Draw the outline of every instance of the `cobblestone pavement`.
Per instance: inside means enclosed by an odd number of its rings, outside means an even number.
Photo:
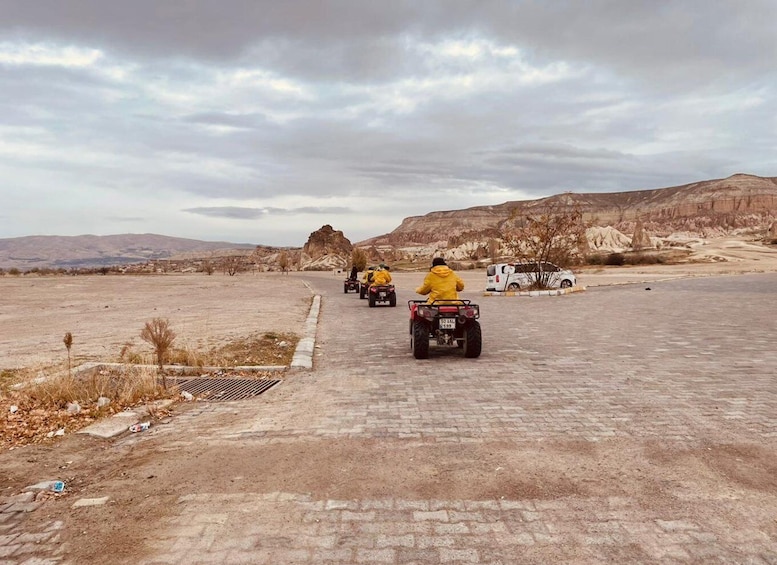
[[[185,451],[192,443],[226,446],[276,445],[340,440],[369,441],[422,450],[442,446],[470,449],[497,442],[506,450],[540,454],[539,446],[572,441],[591,448],[676,452],[679,466],[684,452],[747,446],[777,455],[777,349],[773,346],[777,328],[777,274],[683,280],[597,289],[561,297],[482,297],[473,292],[463,294],[481,305],[484,346],[480,359],[464,359],[457,349],[432,349],[431,359],[417,362],[410,353],[406,301],[415,296],[400,286],[398,308],[371,308],[355,294],[343,295],[341,281],[311,276],[306,279],[322,297],[314,371],[297,373],[258,401],[202,405],[149,434],[122,438],[126,445],[155,441],[166,458]],[[178,497],[174,511],[148,533],[141,562],[150,565],[173,563],[659,563],[777,563],[777,492],[771,478],[766,489],[728,479],[750,463],[746,449],[733,449],[732,466],[714,476],[720,490],[703,489],[703,477],[688,472],[679,480],[653,478],[675,505],[646,504],[646,495],[617,488],[573,489],[551,497],[501,495],[460,497],[383,495],[343,499],[316,497],[300,488],[258,493],[198,492]],[[28,559],[23,550],[33,534],[14,527],[0,504],[0,564],[60,563],[52,544]],[[47,544],[63,525],[58,522],[38,533]]]

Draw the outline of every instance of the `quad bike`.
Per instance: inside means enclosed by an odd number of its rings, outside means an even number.
[[[463,349],[465,358],[476,358],[481,354],[482,342],[482,334],[479,319],[479,306],[467,300],[451,300],[435,301],[430,304],[421,300],[411,300],[407,302],[410,310],[410,324],[411,348],[416,359],[425,359],[429,357],[430,340],[434,340],[439,346],[455,346]]]
[[[358,280],[350,279],[346,279],[344,282],[344,293],[348,293],[351,291],[360,292],[360,283]]]
[[[372,284],[368,290],[368,295],[369,307],[374,307],[379,303],[392,307],[396,307],[396,293],[394,285],[390,284],[384,285],[378,285]]]

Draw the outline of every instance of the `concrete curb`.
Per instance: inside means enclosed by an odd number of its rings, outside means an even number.
[[[298,343],[290,365],[290,369],[312,369],[313,365],[313,357],[319,312],[320,312],[321,299],[321,295],[315,295],[307,318],[305,324],[305,328],[303,336]]]
[[[128,410],[117,413],[110,417],[99,420],[87,427],[77,431],[76,434],[84,434],[107,439],[114,437],[128,431],[130,426],[150,416],[153,410],[168,407],[176,401],[169,399],[165,399],[153,403],[149,406],[139,407],[133,410]]]
[[[546,290],[528,291],[506,291],[502,292],[490,291],[485,291],[482,296],[528,296],[532,297],[541,296],[560,296],[578,292],[582,292],[586,290],[586,287],[578,285],[570,288]]]

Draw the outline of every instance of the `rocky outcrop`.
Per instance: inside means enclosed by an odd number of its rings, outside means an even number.
[[[777,222],[772,222],[772,223],[768,229],[766,237],[769,241],[773,241],[777,240]]]
[[[346,267],[350,258],[353,248],[351,243],[344,235],[342,231],[335,230],[332,226],[327,224],[318,230],[311,233],[301,252],[299,263],[300,270],[327,270]]]
[[[608,193],[566,193],[538,200],[509,202],[496,206],[482,206],[462,210],[435,212],[426,215],[407,218],[391,233],[360,242],[358,246],[387,245],[398,247],[435,244],[441,240],[448,240],[456,246],[463,244],[462,235],[469,241],[484,241],[507,224],[527,215],[541,214],[553,209],[577,209],[582,212],[583,220],[595,226],[609,226],[623,233],[634,233],[638,219],[643,224],[639,242],[644,244],[652,237],[665,237],[674,232],[694,233],[701,237],[729,234],[736,230],[764,230],[777,218],[777,178],[738,174],[726,178],[661,189]]]
[[[590,250],[603,251],[622,251],[632,247],[632,239],[611,226],[596,226],[586,229],[586,237]]]
[[[631,242],[631,246],[634,251],[652,247],[652,243],[650,237],[644,229],[641,219],[637,219],[634,230]]]

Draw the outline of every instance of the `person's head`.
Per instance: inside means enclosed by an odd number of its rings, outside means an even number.
[[[432,267],[441,266],[446,266],[446,263],[443,257],[435,257],[432,262]]]
[[[382,263],[379,265],[380,269],[385,270],[389,270],[389,267],[385,264]]]

